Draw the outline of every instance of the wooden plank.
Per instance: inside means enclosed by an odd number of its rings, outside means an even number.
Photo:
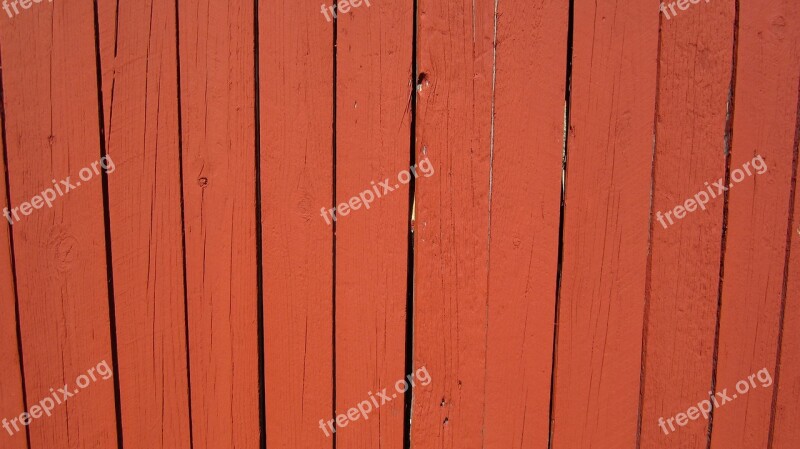
[[[320,217],[320,208],[329,207],[333,197],[333,24],[325,20],[318,3],[281,1],[259,9],[259,40],[261,143],[261,181],[262,211],[266,412],[267,418],[267,446],[276,449],[292,449],[300,447],[314,449],[333,448],[333,437],[327,437],[319,427],[319,421],[332,419],[333,409],[333,229]]]
[[[13,268],[11,237],[11,225],[4,216],[0,224],[0,360],[2,364],[0,380],[0,419],[12,419],[27,409],[24,403],[22,377],[20,366],[21,360],[18,346],[19,342],[17,331],[15,287]],[[2,446],[11,449],[28,449],[26,433],[3,428],[0,432],[0,441],[4,441]],[[4,136],[0,133],[0,172],[3,176],[0,180],[0,205],[5,213],[8,206],[7,195],[5,159],[5,145]],[[0,114],[0,129],[4,129],[2,118]],[[2,424],[7,425],[5,420]]]
[[[411,96],[414,92],[414,76],[412,72],[413,23],[413,0],[362,3],[347,12],[341,7],[337,17],[336,205],[326,204],[328,208],[348,202],[356,208],[337,215],[336,230],[335,344],[336,362],[336,413],[341,414],[371,398],[369,392],[380,392],[385,388],[392,401],[337,429],[337,449],[354,449],[368,447],[402,449],[404,436],[404,395],[395,385],[405,377],[406,316],[409,224],[409,187],[401,181],[410,182],[410,151]],[[373,185],[386,180],[394,191],[375,196]],[[428,181],[418,169],[418,183]],[[368,209],[361,202],[373,200]]]
[[[260,445],[259,352],[256,217],[254,3],[250,1],[217,2],[208,0],[179,1],[179,41],[186,275],[188,315],[193,445],[197,447],[221,447],[254,448]]]
[[[771,422],[782,300],[791,191],[798,102],[797,88],[800,78],[800,30],[788,25],[800,22],[800,4],[786,0],[769,0],[758,4],[740,3],[734,116],[731,161],[731,188],[730,192],[716,383],[718,392],[726,387],[733,400],[714,412],[711,449],[746,448],[767,448]]]
[[[29,425],[31,448],[72,447],[117,447],[114,382],[98,380],[78,389],[77,378],[104,361],[110,366],[112,362],[102,186],[100,176],[92,172],[88,179],[79,179],[79,173],[101,157],[93,6],[91,2],[38,3],[12,19],[2,21],[2,51],[9,185],[12,207],[19,207],[55,184],[52,180],[65,180],[75,187],[55,197],[50,208],[38,201],[39,206],[13,225],[13,231],[22,345],[25,358],[25,382],[28,406],[32,406],[66,385],[70,392],[80,392],[54,408],[51,416],[43,415]]]
[[[104,132],[106,148],[109,147],[111,107],[115,85],[116,72],[118,68],[113,62],[118,50],[117,41],[119,30],[118,14],[119,0],[97,2],[98,27],[97,31],[99,56],[101,61],[101,91],[103,107],[104,127]],[[130,19],[123,18],[123,27],[125,21]],[[124,70],[124,65],[119,69]]]
[[[486,353],[489,212],[494,51],[495,35],[495,2],[486,0],[449,2],[421,0],[418,5],[418,65],[420,90],[417,94],[416,160],[429,159],[436,173],[416,186],[414,329],[413,366],[426,368],[432,380],[428,387],[415,391],[412,415],[411,445],[418,449],[480,447],[483,438]]]
[[[785,305],[780,352],[780,363],[774,375],[775,381],[775,407],[772,412],[774,422],[772,432],[770,449],[792,449],[800,447],[800,427],[796,426],[800,418],[800,403],[797,399],[800,395],[800,204],[800,196],[797,192],[798,144],[800,137],[800,121],[799,119],[794,143],[795,159],[794,198],[793,217],[790,230],[791,239],[786,277]],[[800,114],[800,109],[795,113]]]
[[[104,102],[107,106],[105,121],[107,133],[107,151],[115,166],[113,175],[109,176],[109,208],[114,280],[123,440],[151,448],[190,448],[189,410],[184,293],[179,134],[178,127],[178,84],[175,4],[149,0],[144,2],[121,2],[118,26],[114,15],[100,14],[101,38],[115,39],[110,52],[101,52]],[[110,2],[105,7],[116,14],[116,5]]]
[[[659,424],[659,418],[667,420],[708,398],[711,389],[717,312],[724,203],[722,194],[709,200],[705,207],[688,213],[673,210],[726,175],[726,119],[730,94],[735,6],[733,1],[698,3],[661,20],[660,67],[654,178],[651,262],[645,337],[646,350],[641,425],[641,448],[706,448],[708,422],[701,417],[681,427],[673,418],[674,432],[667,423],[663,425],[670,433],[666,435]]]
[[[547,448],[549,439],[551,378],[562,179],[562,163],[569,7],[567,2],[538,0],[531,2],[498,2],[497,41],[494,106],[494,134],[491,185],[490,259],[488,289],[488,326],[486,362],[486,394],[483,448]],[[484,181],[479,178],[473,181],[479,185]]]
[[[561,292],[554,395],[553,448],[634,448],[636,444],[639,410],[642,335],[650,226],[650,202],[659,23],[650,3],[609,0],[598,2],[580,0],[575,3],[574,44],[566,180],[566,195]]]

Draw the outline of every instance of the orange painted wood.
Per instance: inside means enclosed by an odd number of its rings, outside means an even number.
[[[489,209],[493,87],[495,3],[487,0],[446,3],[435,0],[421,0],[418,5],[418,70],[423,83],[417,98],[416,137],[416,160],[429,159],[437,173],[416,185],[414,325],[413,349],[414,367],[426,367],[432,380],[428,387],[415,391],[412,414],[411,445],[418,449],[479,447],[482,443],[484,423],[489,245]]]
[[[772,432],[772,446],[768,449],[793,449],[800,446],[800,428],[796,425],[800,419],[800,364],[800,197],[797,193],[797,157],[795,161],[794,200],[793,217],[790,230],[791,236],[790,251],[787,270],[785,306],[782,333],[782,344],[780,350],[780,364],[776,373],[771,373],[777,377],[773,388],[777,388],[775,408],[773,409],[774,421]],[[798,150],[798,140],[795,140],[794,149],[796,157]],[[796,134],[800,138],[800,128]]]
[[[3,375],[0,378],[0,420],[16,417],[26,409],[23,399],[23,388],[20,366],[21,362],[18,343],[16,312],[15,283],[12,264],[11,226],[3,216],[0,225],[0,362]],[[9,435],[7,429],[0,429],[0,439],[4,448],[15,449],[28,449],[25,431]],[[5,142],[0,134],[0,173],[3,177],[0,181],[0,208],[8,208],[7,195],[5,157]],[[4,126],[0,117],[0,130]]]
[[[319,427],[319,421],[333,419],[333,229],[320,217],[320,208],[331,207],[333,196],[333,24],[325,20],[318,3],[289,1],[264,4],[259,8],[259,56],[261,139],[261,211],[263,239],[263,262],[266,428],[267,447],[278,449],[329,449],[333,447],[333,437],[327,437]]]
[[[594,448],[635,448],[638,428],[643,323],[650,227],[650,200],[659,25],[651,4],[644,2],[582,1],[575,2],[574,44],[566,180],[566,200],[564,224],[562,277],[554,396],[553,449]]]
[[[71,392],[76,390],[76,378],[102,362],[112,363],[102,186],[99,175],[79,184],[79,171],[101,157],[93,6],[91,2],[42,3],[10,20],[3,18],[1,29],[5,118],[10,195],[12,207],[18,207],[54,184],[51,180],[69,179],[76,188],[55,199],[51,208],[43,206],[12,226],[22,345],[25,365],[25,383],[28,406],[32,406],[66,384]],[[35,419],[29,427],[31,448],[74,447],[117,448],[114,381],[101,381],[88,386],[53,410],[52,416]]]
[[[179,1],[179,30],[180,84],[187,300],[188,314],[193,446],[202,448],[233,447],[245,449],[258,447],[260,442],[259,415],[259,360],[256,210],[255,139],[254,3],[250,1],[217,2],[205,0]]]
[[[114,285],[123,439],[141,447],[156,448],[190,448],[188,387],[181,208],[180,155],[178,121],[178,82],[175,5],[169,2],[148,1],[119,4],[119,23],[111,15],[100,15],[100,36],[116,39],[110,53],[101,53],[104,98],[108,106],[106,118],[107,150],[116,167],[109,177],[109,209],[114,276]]]
[[[107,149],[110,136],[110,123],[112,99],[115,85],[115,75],[118,68],[113,62],[117,51],[119,27],[118,16],[119,0],[97,2],[97,9],[98,21],[97,25],[98,47],[101,64],[101,91],[103,108],[105,144]],[[125,21],[130,20],[126,18],[123,21],[123,27]],[[177,54],[172,56],[177,60]],[[124,66],[119,68],[124,69]]]
[[[562,164],[568,19],[568,2],[532,1],[498,2],[496,73],[491,190],[490,256],[488,290],[488,331],[486,344],[485,415],[483,426],[483,447],[497,449],[520,448],[547,448],[550,431],[550,411],[551,375],[555,311],[560,211],[562,183]],[[477,177],[474,181],[480,187],[486,181]],[[477,210],[475,216],[489,213]]]
[[[726,119],[731,80],[734,21],[734,1],[697,4],[669,19],[661,18],[660,69],[654,179],[650,280],[647,296],[649,310],[646,319],[641,430],[641,448],[706,448],[708,422],[701,418],[682,427],[673,423],[676,430],[666,436],[657,422],[662,417],[666,420],[708,398],[712,385],[713,360],[718,299],[724,200],[721,196],[709,201],[705,211],[698,209],[665,229],[657,217],[680,205],[725,175]]]
[[[382,404],[368,415],[337,429],[337,449],[371,448],[402,449],[404,434],[404,396],[395,386],[405,375],[406,321],[409,221],[409,186],[400,183],[399,172],[410,169],[410,151],[411,96],[415,91],[412,69],[413,25],[413,0],[388,1],[364,3],[346,13],[340,12],[337,19],[336,204],[348,202],[357,197],[352,203],[357,209],[337,215],[336,230],[335,346],[336,362],[336,412],[342,413],[364,401],[370,401],[370,394],[385,389],[392,402]],[[386,192],[380,187],[381,197],[375,196],[373,186],[388,179],[393,192]],[[367,210],[358,195],[369,190],[372,195],[363,194],[366,200],[375,197]],[[417,184],[430,181],[418,170]]]
[[[727,387],[735,401],[720,407],[714,414],[711,449],[750,448],[768,448],[775,384],[767,385],[776,372],[786,257],[786,240],[790,209],[798,101],[797,87],[800,80],[800,30],[790,25],[800,22],[800,4],[784,0],[770,0],[758,4],[744,3],[740,5],[731,167],[733,182],[743,173],[745,178],[733,187],[730,192],[716,383],[718,391]],[[767,369],[751,382],[749,376]],[[752,161],[759,156],[765,163]]]

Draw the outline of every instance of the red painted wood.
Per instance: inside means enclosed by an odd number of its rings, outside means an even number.
[[[179,44],[185,241],[193,445],[202,448],[233,447],[244,449],[258,447],[260,442],[259,413],[258,295],[256,222],[255,139],[254,3],[241,0],[223,3],[205,0],[179,1]]]
[[[491,184],[490,255],[488,286],[485,419],[483,425],[483,447],[500,449],[515,448],[547,448],[550,431],[550,397],[561,197],[568,11],[568,3],[547,0],[530,2],[498,2],[496,71],[495,75],[493,149]],[[476,185],[482,185],[482,180],[475,179]]]
[[[15,283],[12,266],[11,225],[3,216],[0,225],[0,361],[3,374],[0,378],[0,419],[7,419],[17,417],[26,409],[23,399],[23,388],[20,367],[21,362],[19,354],[16,315]],[[7,429],[3,428],[0,432],[0,439],[3,443],[3,447],[11,449],[28,449],[25,432],[14,433],[14,428]],[[5,210],[8,206],[6,181],[4,176],[0,181],[0,206]],[[0,157],[0,173],[6,174],[5,157]],[[5,142],[0,135],[0,146],[5,154]],[[0,118],[0,130],[4,124]]]
[[[114,278],[123,440],[147,448],[190,448],[189,403],[185,322],[178,105],[178,83],[175,5],[168,2],[147,1],[134,3],[122,2],[107,9],[119,14],[117,25],[114,15],[100,14],[101,43],[106,38],[116,39],[111,45],[101,47],[107,150],[116,166],[109,178],[109,209]],[[102,52],[108,46],[111,52]]]
[[[485,0],[449,3],[421,0],[418,6],[418,69],[423,82],[417,97],[416,160],[428,158],[437,172],[416,187],[414,326],[414,366],[426,367],[432,379],[430,386],[415,392],[412,416],[411,441],[413,447],[421,449],[479,447],[483,441],[489,247],[489,202],[492,125],[493,65],[495,2]]]
[[[786,254],[786,239],[793,182],[792,178],[798,102],[797,87],[800,82],[800,31],[790,25],[800,20],[800,5],[792,1],[772,0],[755,4],[745,3],[740,6],[731,167],[733,182],[742,174],[743,180],[731,188],[729,205],[717,371],[716,375],[717,391],[726,387],[735,399],[715,411],[711,449],[748,448],[768,448],[776,369]]]
[[[409,185],[403,185],[398,178],[400,172],[409,173],[410,161],[411,96],[415,91],[412,70],[413,1],[405,0],[363,3],[345,13],[340,9],[337,22],[336,204],[352,201],[355,209],[336,216],[336,340],[336,411],[341,415],[364,401],[370,401],[370,393],[381,392],[384,388],[391,401],[380,406],[339,428],[336,434],[338,449],[375,448],[402,449],[404,433],[404,395],[395,385],[405,377],[406,318],[409,222]],[[393,191],[376,196],[372,187],[386,179]],[[428,182],[422,170],[418,170],[417,184]],[[372,198],[369,209],[360,204]],[[364,191],[364,201],[358,196]],[[418,384],[417,389],[427,388]]]
[[[66,385],[70,392],[80,392],[52,409],[52,416],[43,415],[29,425],[30,448],[75,447],[117,448],[114,380],[93,382],[79,391],[75,379],[103,361],[112,365],[102,185],[99,175],[82,182],[78,177],[81,169],[89,167],[101,157],[93,4],[89,2],[41,3],[11,19],[3,18],[1,28],[5,118],[10,195],[12,207],[19,207],[53,185],[53,180],[68,180],[76,187],[53,200],[52,208],[41,205],[12,226],[27,400],[30,408]]]
[[[274,2],[259,8],[259,40],[261,143],[261,185],[262,211],[266,413],[267,417],[267,447],[281,449],[307,448],[324,449],[333,447],[333,437],[327,437],[319,427],[319,421],[333,419],[333,229],[320,217],[320,207],[331,207],[333,195],[333,27],[320,12],[319,3]]]
[[[646,323],[646,353],[641,424],[641,448],[706,448],[708,422],[702,418],[690,422],[684,427],[674,424],[676,431],[666,435],[659,425],[659,418],[669,419],[708,398],[712,384],[713,360],[718,298],[724,200],[721,196],[709,201],[705,211],[698,209],[665,229],[656,214],[652,219],[652,238],[650,280],[647,296],[649,310]],[[653,201],[653,212],[662,215],[680,205],[725,175],[726,117],[731,84],[734,19],[734,1],[696,4],[669,19],[661,18],[660,70]]]
[[[642,336],[650,225],[650,200],[658,44],[658,20],[650,3],[608,1],[578,1],[575,5],[574,39],[566,194],[562,277],[554,400],[553,449],[592,448],[635,448],[636,444],[639,409]]]
[[[796,425],[800,417],[800,403],[797,399],[800,395],[800,275],[800,205],[800,197],[797,193],[797,177],[794,181],[794,212],[790,230],[791,236],[786,281],[785,311],[782,332],[782,344],[780,350],[780,364],[775,374],[776,384],[771,388],[777,388],[775,406],[772,411],[774,418],[771,449],[792,449],[800,446],[800,428]],[[798,148],[796,139],[793,150],[797,156]],[[795,174],[798,169],[796,157]]]
[[[198,448],[278,448],[401,448],[405,437],[404,395],[396,391],[410,349],[415,370],[425,366],[432,383],[414,388],[410,439],[414,448],[546,448],[708,449],[708,421],[700,418],[666,436],[658,424],[706,399],[712,386],[732,392],[737,382],[767,367],[775,384],[758,388],[715,411],[710,449],[795,449],[800,389],[799,208],[796,190],[798,74],[797,6],[785,0],[738,5],[738,44],[733,44],[737,1],[690,2],[668,17],[654,3],[575,0],[571,66],[567,67],[569,4],[552,0],[417,1],[401,0],[340,6],[335,30],[318,3],[186,0],[174,2],[15,2],[20,14],[9,18],[0,3],[0,54],[8,167],[1,167],[0,202],[14,207],[100,158],[103,142],[116,167],[108,176],[108,211],[99,177],[11,226],[0,226],[0,419],[12,418],[118,351],[121,410],[117,413],[113,381],[98,382],[30,426],[31,448],[115,448],[119,423],[125,447]],[[665,229],[663,215],[748,161],[763,155],[769,171],[742,179],[726,199],[717,198]],[[325,423],[385,389],[392,400],[326,437]],[[393,191],[328,223],[322,210],[347,201],[388,178]],[[434,172],[416,179],[415,212],[410,212],[409,190],[394,180],[411,163],[410,150]],[[406,339],[409,225],[414,227],[413,335]],[[566,78],[571,73],[564,223],[560,223]],[[24,432],[10,438],[0,426],[0,448],[29,449]],[[17,295],[25,380],[21,379],[16,316]],[[114,302],[108,298],[108,250],[114,277]],[[115,304],[116,339],[110,337],[109,303]]]

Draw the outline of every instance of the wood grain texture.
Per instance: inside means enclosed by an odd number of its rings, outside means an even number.
[[[641,448],[706,448],[708,422],[702,418],[690,422],[684,427],[674,424],[676,431],[666,435],[659,426],[658,418],[668,419],[709,397],[712,385],[713,359],[717,313],[724,201],[721,195],[709,201],[705,210],[696,210],[675,221],[665,229],[658,217],[682,204],[726,174],[726,115],[729,107],[735,10],[733,0],[697,4],[669,19],[661,18],[660,71],[655,159],[651,263],[648,297],[649,311],[646,323],[646,354],[641,425]]]
[[[114,163],[114,171],[109,176],[109,209],[114,277],[114,285],[123,439],[139,447],[158,448],[190,448],[189,409],[185,318],[178,108],[178,82],[175,4],[148,0],[144,2],[122,2],[119,6],[118,28],[113,16],[100,14],[100,36],[116,39],[110,53],[101,52],[104,101],[108,106],[105,118],[107,134],[107,151]]]
[[[786,238],[789,219],[798,103],[797,88],[800,78],[800,30],[791,25],[800,22],[800,4],[785,0],[771,0],[753,4],[745,2],[740,3],[735,100],[731,161],[732,187],[730,193],[716,380],[718,390],[725,388],[738,399],[715,410],[711,449],[750,448],[768,448],[774,391],[773,377],[776,370],[786,255]],[[748,377],[767,369],[754,380]]]
[[[780,350],[780,363],[775,374],[776,402],[773,412],[772,446],[768,449],[792,449],[800,447],[800,427],[796,426],[800,418],[800,361],[800,196],[797,191],[797,179],[798,161],[795,157],[794,200],[793,217],[790,223],[791,242],[786,277],[786,291],[784,317],[782,332],[782,344]],[[795,156],[799,153],[797,138],[794,143]],[[800,138],[800,120],[795,134]]]
[[[642,338],[650,226],[650,200],[658,44],[658,19],[649,3],[613,0],[597,2],[580,0],[575,3],[574,40],[569,138],[567,152],[566,191],[562,273],[554,397],[553,449],[595,448],[635,448],[636,444],[639,408]]]
[[[365,191],[371,191],[374,198],[368,209],[353,200],[356,210],[337,215],[336,232],[336,342],[336,411],[340,414],[370,398],[369,392],[381,392],[384,388],[392,399],[369,414],[337,430],[337,449],[372,448],[403,449],[404,394],[397,391],[395,383],[405,377],[406,318],[409,222],[409,186],[398,181],[398,174],[410,168],[410,151],[411,96],[415,91],[412,70],[413,23],[413,0],[390,0],[363,4],[337,17],[336,204],[343,203]],[[393,192],[385,192],[380,187],[381,197],[374,195],[373,185],[388,179]],[[429,180],[419,171],[418,184]]]
[[[124,71],[124,64],[119,67],[113,63],[118,50],[117,41],[119,30],[118,12],[120,0],[102,1],[96,3],[97,17],[97,28],[98,50],[100,59],[101,79],[101,91],[103,108],[105,145],[107,150],[109,143],[111,119],[111,107],[117,70]],[[136,42],[147,42],[142,39]],[[177,52],[174,56],[177,62]],[[126,17],[123,21],[130,20]],[[137,22],[141,25],[141,19]]]
[[[259,9],[260,88],[263,263],[267,446],[276,449],[324,449],[333,447],[333,437],[327,437],[319,427],[319,421],[333,419],[333,230],[320,215],[320,207],[332,208],[334,179],[333,174],[333,24],[324,19],[318,2],[279,1]]]
[[[26,407],[24,403],[22,378],[20,369],[21,357],[19,353],[16,314],[15,282],[12,264],[11,225],[4,216],[0,220],[0,370],[3,374],[0,378],[0,419],[17,417]],[[0,439],[4,448],[15,449],[28,449],[25,431],[15,433],[11,428],[12,435],[8,434],[9,430],[3,429],[0,433]],[[0,181],[0,207],[4,212],[8,206],[7,195],[5,159],[5,142],[0,134],[0,174],[4,175]],[[4,126],[0,117],[0,130]]]
[[[260,442],[259,415],[259,361],[255,159],[255,108],[254,5],[252,1],[238,0],[223,3],[209,0],[179,1],[179,38],[185,240],[193,444],[195,448],[235,447],[245,449],[258,447]]]
[[[499,449],[518,448],[548,448],[551,378],[561,196],[568,13],[569,4],[560,1],[538,0],[533,2],[499,1],[497,15],[497,44],[494,105],[494,134],[491,185],[490,261],[489,266],[485,418],[483,426],[483,447]]]
[[[476,448],[482,445],[484,421],[488,276],[490,169],[492,149],[492,122],[495,3],[487,0],[444,3],[437,0],[420,0],[418,7],[418,70],[424,81],[417,97],[416,160],[429,159],[437,172],[416,187],[414,319],[414,366],[427,368],[433,382],[425,389],[415,391],[412,415],[411,443],[414,448]]]
[[[101,156],[93,6],[90,1],[42,4],[10,20],[3,19],[1,34],[9,184],[12,207],[18,207],[54,184],[52,180],[70,179],[75,188],[58,197],[50,207],[43,206],[13,225],[14,245],[22,345],[25,358],[25,383],[29,407],[50,395],[52,390],[67,386],[71,392],[77,390],[75,379],[103,361],[112,363],[102,186],[99,176],[80,183],[79,172]],[[52,416],[35,419],[29,427],[31,449],[59,447],[90,448],[117,448],[114,381],[101,381],[91,384],[53,410]]]

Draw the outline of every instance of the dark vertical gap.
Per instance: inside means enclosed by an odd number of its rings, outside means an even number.
[[[101,174],[104,213],[103,211],[105,238],[108,299],[112,361],[114,376],[114,390],[116,410],[116,425],[118,449],[123,449],[122,415],[120,395],[119,367],[118,356],[115,299],[114,294],[113,262],[111,240],[111,232],[109,198],[108,173],[104,170]],[[107,156],[105,133],[103,100],[99,29],[98,6],[97,0],[93,0],[93,5],[96,63],[97,95],[99,126],[100,150],[102,158]]]
[[[655,204],[655,188],[656,184],[657,136],[660,99],[660,84],[663,16],[659,10],[659,20],[656,67],[656,78],[653,126],[653,139],[651,161],[651,176],[649,222],[648,247],[646,266],[645,292],[643,310],[643,321],[641,343],[640,370],[640,378],[636,438],[636,449],[641,447],[641,434],[646,375],[646,363],[651,297],[652,265],[652,256],[654,229],[653,215]]]
[[[185,210],[183,158],[182,103],[181,74],[180,31],[179,8],[179,0],[175,0],[175,31],[176,35],[177,81],[178,127],[178,151],[179,163],[181,220],[182,250],[183,286],[184,304],[184,320],[185,342],[186,362],[187,384],[188,388],[187,395],[189,430],[190,447],[193,448],[193,429],[192,406],[192,385],[190,355],[189,309],[188,298],[186,253]]]
[[[800,146],[800,86],[798,86],[798,98],[795,135],[793,143],[793,161],[791,183],[791,189],[789,199],[788,226],[787,230],[785,258],[783,282],[781,296],[781,308],[779,322],[779,330],[777,346],[776,364],[773,372],[774,384],[767,449],[773,449],[774,431],[777,408],[778,392],[782,354],[782,348],[786,306],[786,302],[789,274],[792,235],[794,232],[794,210],[795,198],[797,187],[799,150]]]
[[[334,418],[333,431],[333,449],[337,448],[336,419],[336,336],[336,233],[337,221],[334,215],[332,217],[332,327],[332,417]],[[336,191],[337,135],[337,72],[338,68],[337,59],[338,25],[337,15],[334,13],[332,18],[333,34],[333,61],[332,65],[333,69],[332,78],[332,205],[336,206]]]
[[[22,340],[19,307],[19,297],[17,289],[17,278],[13,231],[11,223],[8,229],[9,237],[10,259],[12,274],[15,305],[15,319],[17,343],[21,381],[22,397],[24,410],[29,410],[28,405],[25,378]],[[2,122],[0,129],[3,144],[2,146],[3,158],[5,166],[4,177],[4,181],[6,185],[6,203],[11,209],[10,178],[9,172],[6,128],[7,124],[5,112],[4,94],[2,70],[2,58],[0,55],[0,119]],[[28,448],[31,448],[30,435],[29,426],[23,426],[25,429]]]
[[[733,134],[733,127],[735,107],[735,93],[737,72],[738,48],[739,15],[740,7],[739,0],[736,0],[733,34],[732,63],[728,101],[725,135],[725,175],[724,186],[730,186],[730,170]],[[719,277],[717,307],[714,342],[714,347],[712,361],[711,394],[716,393],[719,349],[719,339],[722,311],[723,282],[727,241],[727,232],[729,205],[729,192],[727,189],[724,194],[723,219],[719,271]],[[707,448],[711,448],[713,425],[715,407],[712,401],[708,419]]]
[[[557,359],[557,351],[559,331],[560,304],[563,256],[563,249],[565,214],[565,204],[567,180],[567,160],[570,125],[571,93],[573,48],[574,36],[574,0],[569,0],[566,66],[564,124],[564,139],[562,157],[562,187],[560,201],[558,256],[557,263],[556,290],[552,352],[550,395],[549,414],[549,428],[548,449],[553,447],[555,398],[555,390]]]
[[[415,208],[415,183],[416,175],[410,178],[409,189],[408,220],[407,271],[406,299],[405,348],[405,366],[406,380],[414,373],[413,356],[414,328],[413,324],[414,312],[414,228],[413,224]],[[418,0],[413,0],[412,13],[412,46],[410,107],[410,167],[416,166],[416,109],[417,87],[419,83],[417,72],[417,22]],[[403,449],[411,449],[411,418],[413,399],[413,389],[409,389],[404,396],[403,443]]]
[[[261,113],[260,108],[260,40],[259,17],[259,0],[254,0],[254,75],[255,97],[254,107],[255,115],[255,170],[256,208],[255,212],[256,222],[256,249],[257,271],[257,316],[259,395],[260,449],[266,449],[266,411],[265,368],[264,298],[263,277],[263,249],[261,180],[261,157],[260,120]]]

